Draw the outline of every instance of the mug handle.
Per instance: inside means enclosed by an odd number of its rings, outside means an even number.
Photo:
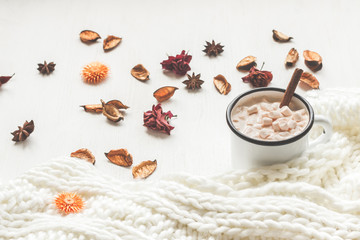
[[[314,140],[310,142],[309,146],[310,148],[315,146],[319,144],[327,142],[331,137],[332,135],[332,125],[330,121],[325,117],[321,115],[315,115],[314,120],[314,124],[318,124],[322,126],[323,128],[323,133],[318,137]]]

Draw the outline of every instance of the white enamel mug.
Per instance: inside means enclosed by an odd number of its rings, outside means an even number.
[[[332,134],[332,126],[330,120],[320,115],[315,116],[312,108],[309,102],[299,95],[295,93],[289,105],[291,110],[305,109],[309,116],[309,121],[307,125],[301,133],[290,138],[279,141],[268,141],[255,139],[245,135],[237,130],[231,121],[232,111],[237,107],[243,105],[252,100],[260,99],[264,97],[271,98],[271,100],[280,102],[286,89],[265,87],[267,88],[258,88],[245,92],[234,99],[229,105],[226,112],[226,117],[227,123],[231,131],[231,148],[232,166],[235,168],[240,168],[278,163],[282,163],[287,161],[302,154],[308,147],[312,147],[318,144],[327,142],[330,138]],[[310,131],[314,124],[320,124],[323,128],[323,133],[309,144],[308,136]]]

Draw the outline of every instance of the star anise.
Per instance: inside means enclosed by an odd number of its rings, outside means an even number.
[[[220,45],[220,43],[217,44],[216,45],[214,40],[212,40],[212,43],[206,41],[206,44],[208,45],[204,45],[205,49],[202,51],[204,52],[208,55],[210,56],[214,55],[212,56],[217,56],[219,54],[224,51],[223,48],[225,46]]]
[[[23,125],[23,127],[18,126],[19,129],[11,133],[14,136],[12,140],[16,142],[23,141],[33,132],[34,128],[34,123],[32,119],[30,122],[26,121]]]
[[[40,72],[40,73],[45,74],[49,74],[55,70],[55,65],[57,65],[53,62],[48,63],[45,61],[44,60],[44,64],[39,63],[38,66],[39,66],[37,70],[41,71]]]
[[[205,82],[202,80],[200,80],[201,74],[197,74],[196,77],[194,72],[193,72],[191,77],[189,74],[187,74],[188,80],[183,81],[183,82],[186,86],[187,89],[192,89],[192,90],[201,88],[201,85]]]

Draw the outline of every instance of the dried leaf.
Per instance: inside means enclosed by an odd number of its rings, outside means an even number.
[[[114,48],[118,45],[119,45],[122,39],[122,38],[117,37],[112,35],[110,35],[105,39],[104,39],[103,43],[103,47],[104,51],[106,51],[110,50]]]
[[[93,164],[95,164],[95,158],[93,154],[92,155],[91,151],[85,148],[81,148],[83,149],[80,149],[76,151],[71,153],[71,157],[75,157],[78,158],[83,159]]]
[[[257,65],[256,62],[256,60],[257,58],[253,56],[248,56],[244,58],[237,64],[236,68],[239,70],[250,70],[250,68]]]
[[[287,42],[291,40],[292,38],[293,40],[293,38],[286,35],[276,30],[273,30],[273,38],[275,41],[282,42]]]
[[[107,117],[110,120],[114,122],[117,122],[124,119],[123,115],[121,113],[118,109],[118,108],[111,104],[107,104],[102,100],[101,99],[102,105],[102,109],[103,115]]]
[[[15,74],[15,73],[11,76],[0,76],[0,86],[3,84],[7,83]]]
[[[296,49],[294,48],[292,48],[288,53],[287,57],[286,58],[285,65],[289,67],[290,67],[294,66],[297,61],[298,61],[299,57],[299,55]]]
[[[135,78],[139,80],[144,81],[149,80],[149,76],[150,74],[148,70],[141,64],[137,64],[139,65],[134,66],[131,71],[131,75]]]
[[[303,53],[303,55],[305,59],[305,65],[313,71],[317,71],[321,69],[322,67],[322,57],[317,53],[309,50],[305,50]]]
[[[227,82],[226,78],[222,75],[220,74],[215,77],[214,78],[214,84],[217,90],[222,94],[227,95],[231,90],[231,84]]]
[[[102,104],[90,104],[86,105],[82,105],[79,107],[83,107],[86,112],[98,113],[102,113]]]
[[[167,100],[173,96],[176,90],[179,88],[170,86],[165,86],[160,88],[153,93],[153,95],[157,100],[158,102],[162,102],[166,100]]]
[[[302,73],[302,75],[300,79],[301,82],[314,89],[318,89],[319,87],[319,83],[315,76],[312,74],[307,72],[303,72],[305,73]]]
[[[127,149],[118,149],[116,150],[112,150],[108,153],[105,153],[105,156],[113,163],[117,165],[127,167],[132,165],[133,161],[132,155],[128,153]]]
[[[85,30],[80,33],[80,37],[81,41],[86,43],[89,42],[94,42],[101,38],[99,34],[93,31],[89,30]]]
[[[155,170],[157,166],[157,162],[156,160],[152,161],[148,160],[149,161],[144,161],[138,165],[134,166],[132,169],[133,178],[137,178],[144,179],[151,175]]]
[[[113,105],[118,109],[128,109],[129,107],[123,104],[121,101],[117,100],[112,100],[110,101],[109,101],[105,104],[109,104]]]

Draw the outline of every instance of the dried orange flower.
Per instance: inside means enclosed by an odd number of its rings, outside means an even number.
[[[92,62],[83,68],[82,73],[82,74],[84,81],[90,84],[97,84],[103,81],[107,77],[109,70],[109,68],[105,65],[99,62]]]
[[[75,193],[69,192],[66,192],[58,194],[54,201],[57,209],[62,213],[66,214],[73,213],[77,213],[81,211],[83,209],[84,205],[82,198]]]

